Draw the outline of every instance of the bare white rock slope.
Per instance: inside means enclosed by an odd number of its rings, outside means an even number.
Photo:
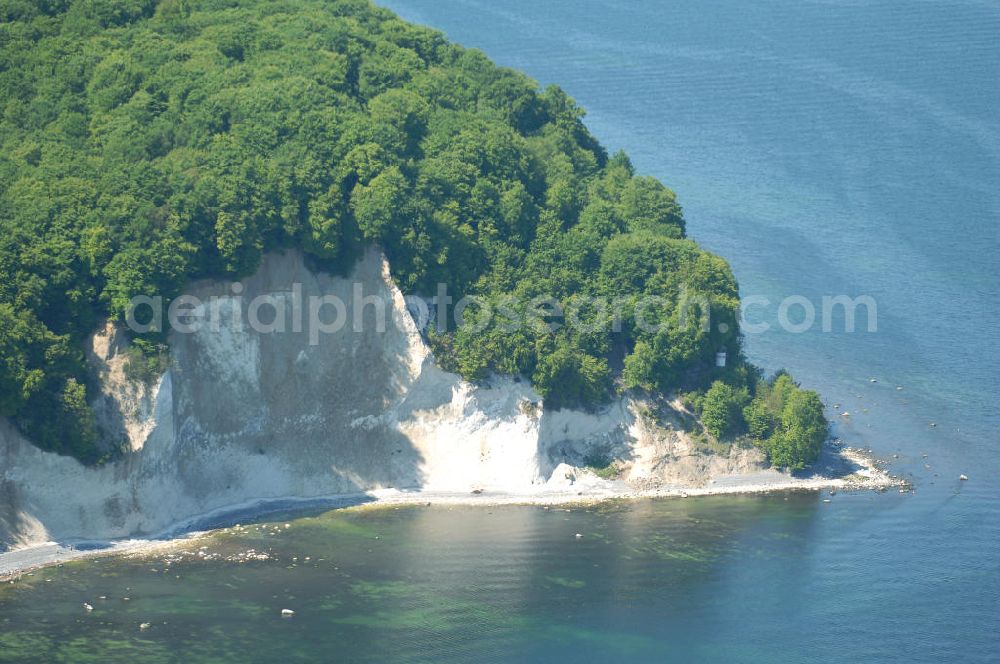
[[[726,457],[698,450],[678,424],[641,416],[646,407],[626,396],[597,413],[547,410],[527,383],[499,377],[484,385],[472,385],[436,366],[391,278],[384,258],[373,249],[346,279],[312,271],[299,253],[269,254],[236,296],[231,282],[206,281],[193,284],[188,292],[206,303],[215,295],[224,322],[219,329],[170,335],[170,367],[155,385],[136,384],[124,375],[124,340],[111,325],[94,336],[89,352],[103,388],[95,406],[104,436],[125,442],[128,450],[119,460],[95,468],[40,450],[22,438],[8,422],[0,421],[0,550],[52,540],[105,539],[155,534],[200,515],[268,499],[323,497],[390,489],[466,493],[477,489],[517,496],[563,490],[586,474],[576,470],[590,454],[619,458],[624,486],[699,486],[715,477],[762,470],[764,461],[757,451],[735,449]],[[308,331],[255,332],[235,313],[255,296],[266,294],[291,306],[295,284],[301,284],[301,297],[335,295],[347,304],[347,326],[310,344]],[[377,330],[375,307],[362,307],[364,324],[355,332],[353,307],[356,289],[391,303],[384,330]]]

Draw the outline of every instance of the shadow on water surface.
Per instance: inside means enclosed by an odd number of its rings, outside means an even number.
[[[628,654],[636,661],[659,661],[691,636],[721,598],[743,593],[729,567],[734,560],[771,569],[782,564],[781,550],[805,546],[815,496],[791,496],[719,497],[604,504],[590,508],[498,507],[388,507],[379,510],[325,512],[319,503],[307,517],[294,504],[296,519],[286,528],[281,520],[222,531],[183,551],[156,552],[134,558],[102,558],[48,570],[0,591],[0,661],[67,661],[84,653],[117,662],[142,652],[151,661],[198,661],[239,656],[242,661],[315,661],[335,652],[341,661],[404,662],[615,661]],[[280,610],[295,610],[292,619],[282,620]]]

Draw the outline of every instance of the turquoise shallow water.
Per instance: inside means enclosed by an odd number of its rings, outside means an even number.
[[[917,485],[914,495],[837,494],[828,505],[818,495],[698,499],[565,513],[537,508],[393,510],[295,521],[286,534],[249,533],[211,544],[225,556],[251,547],[271,550],[278,562],[178,561],[167,574],[161,561],[100,560],[61,568],[0,591],[0,660],[128,661],[137,652],[171,661],[268,661],[287,654],[296,661],[717,661],[988,662],[1000,660],[1000,435],[998,256],[1000,252],[1000,7],[991,2],[742,2],[387,0],[382,3],[543,82],[558,82],[588,110],[589,127],[610,150],[626,148],[640,171],[658,176],[678,191],[694,238],[731,260],[745,297],[803,295],[818,304],[822,295],[870,295],[878,301],[877,333],[772,332],[748,337],[749,353],[768,369],[783,366],[853,416],[836,427],[847,443],[870,446]],[[276,616],[285,605],[298,611],[291,621]]]
[[[898,495],[840,495],[826,505],[816,493],[764,497],[721,497],[611,505],[585,509],[416,507],[360,512],[334,512],[288,522],[246,527],[185,547],[193,555],[159,555],[134,560],[104,559],[45,570],[0,591],[0,661],[195,661],[490,662],[729,661],[987,661],[995,634],[941,609],[947,598],[969,590],[952,587],[972,570],[955,569],[945,578],[933,580],[935,600],[919,595],[897,541],[880,527],[887,513],[905,511],[910,497]],[[967,597],[968,606],[984,613],[995,607]],[[251,550],[268,560],[239,561]],[[989,583],[989,573],[980,569],[978,583]],[[296,611],[290,619],[279,616],[282,608]]]
[[[763,605],[745,613],[743,628],[710,619],[689,640],[728,643],[755,631],[774,634],[771,659],[820,630],[851,651],[812,650],[819,659],[939,661],[949,649],[967,659],[1000,661],[1000,506],[1000,401],[1000,322],[998,260],[1000,248],[1000,6],[990,2],[931,0],[919,2],[792,1],[632,2],[386,0],[386,4],[408,19],[436,26],[458,41],[481,48],[502,64],[525,70],[544,84],[558,82],[588,110],[587,124],[611,151],[624,147],[640,170],[659,177],[679,191],[693,237],[730,260],[745,296],[805,296],[818,307],[823,295],[871,295],[878,303],[877,333],[771,332],[747,337],[750,355],[769,370],[783,366],[824,395],[839,436],[894,459],[893,469],[917,483],[917,492],[903,501],[882,499],[865,516],[834,523],[820,509],[806,519],[813,546],[784,553],[787,573],[757,579],[805,611],[791,612]],[[732,595],[708,595],[719,616],[728,615]],[[760,563],[744,562],[729,572],[750,577]],[[775,324],[776,306],[750,318]],[[838,582],[824,587],[818,578],[835,574]]]

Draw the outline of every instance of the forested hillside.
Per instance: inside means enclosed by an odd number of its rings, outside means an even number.
[[[586,326],[463,329],[430,335],[439,362],[475,381],[492,372],[527,375],[550,407],[599,405],[622,387],[702,392],[718,379],[733,392],[721,395],[728,418],[718,436],[739,435],[749,429],[743,412],[758,390],[770,391],[739,353],[738,287],[726,263],[685,238],[685,223],[674,193],[655,179],[636,175],[626,155],[609,156],[582,123],[583,111],[557,86],[542,90],[526,76],[494,65],[480,52],[450,44],[434,30],[407,24],[389,12],[357,0],[0,0],[0,410],[42,447],[90,461],[97,456],[82,342],[104,316],[123,318],[129,299],[136,294],[175,296],[192,277],[250,275],[265,251],[295,245],[328,269],[345,271],[363,247],[376,242],[384,249],[403,292],[433,294],[437,283],[447,283],[454,295],[477,294],[493,301],[513,294],[520,303],[541,295],[569,302],[592,296],[624,298],[623,327]],[[783,415],[788,395],[759,400],[750,432],[760,438],[805,435],[810,446],[826,432],[819,401],[802,404],[815,426],[798,435],[799,415]],[[629,308],[641,294],[663,297],[658,319],[675,323],[649,333],[632,323]],[[681,324],[681,297],[710,303],[713,325]],[[723,349],[731,360],[726,370],[714,369],[713,358]],[[778,463],[795,466],[814,456],[808,451]]]

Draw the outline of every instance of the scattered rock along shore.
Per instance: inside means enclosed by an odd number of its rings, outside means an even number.
[[[296,251],[267,255],[256,274],[241,281],[243,298],[287,298],[300,287],[303,296],[335,296],[350,304],[356,292],[377,296],[388,306],[384,326],[346,327],[315,345],[305,333],[267,334],[250,328],[229,283],[209,280],[192,284],[188,291],[202,303],[213,302],[223,317],[221,328],[169,337],[170,366],[157,382],[136,383],[123,368],[129,352],[124,336],[110,324],[93,336],[87,351],[100,392],[95,408],[103,432],[126,448],[114,461],[93,467],[40,450],[0,418],[0,551],[0,576],[69,557],[144,547],[154,542],[226,524],[226,515],[246,514],[255,519],[274,506],[426,503],[545,504],[625,498],[665,497],[794,490],[887,488],[893,480],[861,452],[832,443],[810,473],[788,474],[769,468],[763,452],[749,444],[708,442],[697,419],[679,400],[634,393],[623,394],[598,412],[549,409],[526,381],[496,377],[475,385],[439,368],[391,278],[385,257],[371,249],[346,278],[315,272]]]
[[[676,486],[602,478],[585,468],[566,466],[558,468],[559,477],[530,491],[512,492],[501,490],[444,491],[383,489],[364,493],[315,499],[288,499],[241,506],[204,516],[204,522],[226,523],[238,517],[243,523],[266,519],[269,514],[294,510],[296,505],[306,508],[378,509],[396,506],[466,505],[473,506],[528,505],[551,506],[591,505],[612,500],[675,499],[704,496],[828,490],[840,492],[885,491],[891,488],[912,489],[906,482],[889,474],[884,463],[865,450],[840,446],[835,443],[824,452],[821,463],[826,463],[826,470],[836,472],[793,475],[769,469],[752,473],[718,477],[700,486]],[[222,530],[239,530],[245,526],[238,525],[203,530],[183,528],[199,521],[194,520],[174,528],[173,534],[154,537],[78,545],[49,542],[0,554],[0,582],[10,582],[45,567],[97,556],[148,556],[189,548],[200,538]]]

